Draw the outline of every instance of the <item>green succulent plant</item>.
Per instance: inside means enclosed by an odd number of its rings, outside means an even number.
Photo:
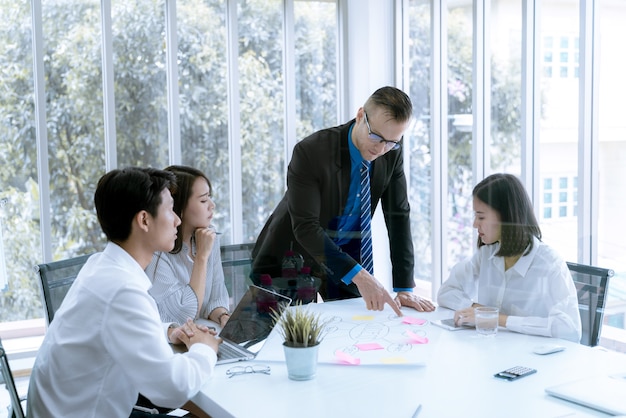
[[[287,307],[271,313],[274,323],[277,327],[279,333],[283,336],[285,345],[292,347],[309,347],[317,345],[322,341],[324,333],[328,320],[321,320],[321,314],[313,312],[299,304],[293,307]]]

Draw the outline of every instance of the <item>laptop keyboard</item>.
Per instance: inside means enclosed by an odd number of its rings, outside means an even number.
[[[226,343],[222,343],[219,347],[218,354],[218,360],[238,358],[246,355],[247,353],[240,349],[231,345]]]

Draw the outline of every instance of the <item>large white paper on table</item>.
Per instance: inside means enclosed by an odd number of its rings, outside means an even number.
[[[318,362],[322,363],[342,365],[407,365],[424,366],[431,353],[432,342],[428,335],[428,320],[419,317],[419,312],[414,311],[406,312],[404,317],[398,317],[390,307],[386,306],[384,311],[368,311],[360,299],[361,305],[339,307],[332,303],[309,304],[303,307],[320,313],[322,321],[329,320],[322,342],[319,347]],[[264,347],[256,357],[255,361],[284,361],[283,339],[275,326]]]

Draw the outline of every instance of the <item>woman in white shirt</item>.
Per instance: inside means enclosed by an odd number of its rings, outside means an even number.
[[[441,287],[438,294],[438,305],[456,310],[454,318],[456,323],[474,323],[474,308],[478,306],[492,306],[500,308],[499,325],[515,332],[561,338],[579,342],[582,334],[576,291],[571,275],[566,264],[554,250],[540,240],[542,236],[530,200],[524,187],[517,177],[509,174],[493,174],[482,181],[473,190],[473,205],[475,216],[473,226],[478,232],[478,251],[470,258],[454,266],[447,281]]]
[[[229,318],[229,297],[225,284],[221,260],[219,240],[212,224],[215,206],[212,200],[212,187],[208,178],[199,170],[186,166],[171,166],[164,169],[176,175],[177,188],[174,193],[174,210],[183,222],[178,227],[177,239],[173,250],[169,252],[156,252],[145,272],[151,278],[153,285],[149,292],[156,302],[162,321],[184,323],[188,317],[194,319],[200,318],[212,320],[223,327]]]

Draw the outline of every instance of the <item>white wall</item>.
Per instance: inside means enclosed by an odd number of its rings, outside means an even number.
[[[355,117],[358,110],[375,90],[386,85],[394,85],[395,62],[394,27],[394,0],[346,0],[347,17],[344,21],[347,26],[348,37],[345,41],[347,48],[347,57],[344,67],[347,77],[347,93],[345,115],[345,121]],[[380,204],[372,220],[372,226],[375,275],[387,289],[391,291],[391,269],[388,238]]]
[[[354,117],[358,108],[362,105],[369,95],[378,88],[387,85],[394,85],[394,70],[395,66],[394,47],[394,0],[346,0],[347,18],[346,23],[348,27],[347,52],[346,68],[348,88],[347,106],[348,117]]]

